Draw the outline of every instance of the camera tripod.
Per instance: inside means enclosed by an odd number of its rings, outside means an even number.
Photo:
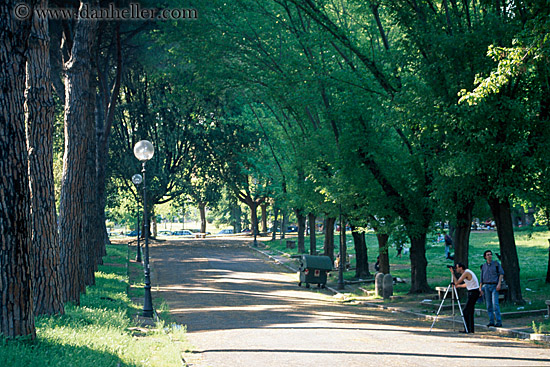
[[[454,301],[456,297],[462,320],[466,333],[470,332],[469,331],[466,325],[462,309],[460,303],[457,290],[453,280],[452,274],[451,277],[451,282],[448,286],[445,292],[444,296],[437,312],[434,320],[430,328],[430,333],[438,318],[446,298],[450,290],[452,289],[451,297],[452,301],[453,328],[454,330],[454,324],[455,308]]]

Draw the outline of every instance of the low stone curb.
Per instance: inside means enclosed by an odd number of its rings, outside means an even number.
[[[251,246],[247,246],[251,249],[255,251],[260,253],[276,263],[276,264],[284,266],[286,268],[292,272],[296,273],[298,270],[283,262],[278,259],[272,255],[267,253],[268,252],[263,251],[258,248]]]

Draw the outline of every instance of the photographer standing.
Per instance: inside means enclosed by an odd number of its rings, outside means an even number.
[[[492,251],[487,249],[484,253],[484,257],[487,261],[481,267],[481,295],[484,296],[489,317],[489,322],[488,327],[494,326],[501,327],[502,323],[499,302],[499,292],[501,288],[504,273],[497,260],[492,261]]]
[[[454,285],[460,288],[467,288],[468,292],[468,297],[467,302],[463,310],[463,312],[466,328],[463,332],[468,333],[474,333],[474,313],[475,305],[480,295],[479,284],[477,277],[471,270],[467,269],[465,265],[457,262],[455,271],[451,266],[449,268],[452,274]],[[455,272],[461,276],[457,279],[456,277]]]

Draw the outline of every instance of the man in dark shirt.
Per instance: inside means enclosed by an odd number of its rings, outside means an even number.
[[[484,296],[489,317],[489,324],[486,326],[492,326],[501,327],[502,323],[499,302],[499,293],[501,286],[504,273],[502,268],[498,262],[492,260],[492,251],[487,249],[484,253],[484,257],[487,261],[481,267],[481,295]]]
[[[453,246],[453,242],[451,236],[443,231],[444,236],[445,248],[445,255],[446,259],[448,259],[452,260],[453,258],[450,254],[450,250]]]

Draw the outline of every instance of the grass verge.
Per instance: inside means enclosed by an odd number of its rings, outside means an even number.
[[[0,366],[20,367],[39,366],[79,367],[162,366],[182,366],[182,351],[187,348],[185,332],[185,328],[175,324],[169,325],[162,320],[153,327],[141,327],[133,316],[139,312],[140,307],[132,302],[127,292],[129,288],[128,271],[128,246],[124,244],[107,246],[107,255],[96,273],[96,285],[87,287],[86,294],[82,295],[80,306],[66,305],[64,315],[41,317],[36,319],[37,336],[34,341],[27,338],[10,339],[0,338]]]
[[[545,282],[548,264],[550,232],[541,228],[525,227],[516,230],[515,237],[520,267],[520,275],[522,291],[522,295],[525,301],[524,305],[501,303],[501,312],[513,312],[527,310],[538,310],[546,308],[545,300],[550,300],[550,285]],[[428,283],[433,288],[440,286],[448,286],[450,279],[450,274],[446,266],[453,264],[452,260],[447,260],[444,255],[444,244],[435,242],[436,237],[435,233],[428,237],[426,246],[427,270]],[[484,262],[483,253],[487,248],[496,253],[500,253],[497,232],[495,230],[472,232],[470,237],[469,266],[479,277],[481,264]],[[406,301],[410,286],[410,258],[405,254],[400,257],[396,257],[396,248],[390,243],[389,253],[390,257],[390,269],[393,276],[404,279],[407,283],[394,285],[394,294],[400,299]],[[378,251],[378,245],[376,237],[373,233],[366,234],[370,271],[374,274],[374,265]],[[286,240],[296,241],[295,236],[281,240],[269,241],[265,243],[269,249],[280,251],[292,256],[298,254],[297,248],[292,249],[286,248]],[[545,319],[536,323],[538,329],[544,332],[550,332],[550,320]],[[354,254],[354,248],[352,236],[348,233],[346,240],[348,254]],[[324,236],[317,233],[317,251],[322,254]],[[345,272],[344,276],[345,280],[353,280],[355,276],[354,270]],[[364,284],[362,288],[368,290],[374,290],[374,284]],[[335,252],[338,252],[339,235],[335,235]],[[309,251],[309,237],[305,238],[306,251]],[[485,310],[485,304],[477,304],[476,308]],[[357,296],[364,296],[363,291],[357,291]],[[351,267],[355,266],[355,261],[352,256]]]

